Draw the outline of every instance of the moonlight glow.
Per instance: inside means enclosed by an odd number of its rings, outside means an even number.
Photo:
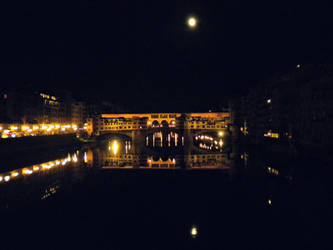
[[[190,17],[187,22],[188,26],[191,28],[195,28],[197,25],[197,19],[193,17]]]

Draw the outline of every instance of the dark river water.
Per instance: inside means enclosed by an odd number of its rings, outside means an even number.
[[[299,159],[295,156],[271,153],[251,147],[247,148],[211,134],[195,136],[188,144],[186,138],[172,134],[165,136],[155,134],[148,138],[143,138],[144,143],[137,144],[125,138],[111,138],[97,146],[87,146],[63,153],[57,158],[52,157],[47,161],[42,162],[36,156],[36,164],[18,165],[16,170],[0,174],[0,202],[1,220],[0,249],[265,249],[332,249],[332,191],[330,167],[316,160]]]

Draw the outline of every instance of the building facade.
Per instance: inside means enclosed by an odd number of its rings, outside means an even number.
[[[136,130],[156,128],[168,128],[196,130],[200,129],[205,130],[227,129],[231,115],[227,112],[221,112],[219,113],[158,113],[136,114],[101,114],[87,120],[88,124],[87,126],[89,135],[99,135],[113,131],[130,130]]]
[[[230,102],[230,106],[233,126],[245,137],[250,141],[256,143],[261,143],[268,140],[274,142],[291,142],[300,145],[309,145],[317,147],[329,147],[333,145],[332,134],[330,128],[333,124],[333,84],[333,70],[321,65],[315,66],[304,66],[298,65],[294,71],[278,75],[270,79],[263,84],[255,88],[251,89],[247,95],[237,98]]]
[[[6,123],[31,124],[37,124],[68,123],[72,123],[80,125],[85,123],[86,114],[85,116],[86,108],[85,103],[75,101],[68,91],[60,91],[53,94],[46,92],[41,92],[30,89],[10,89],[0,91],[0,122]]]

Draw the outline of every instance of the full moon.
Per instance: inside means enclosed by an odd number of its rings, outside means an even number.
[[[197,26],[197,19],[193,17],[190,17],[187,22],[189,27],[193,28]]]

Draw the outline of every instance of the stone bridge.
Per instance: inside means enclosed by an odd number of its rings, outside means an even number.
[[[131,136],[133,131],[140,131],[146,134],[155,130],[167,129],[184,131],[182,130],[191,130],[193,134],[199,132],[220,131],[226,131],[229,126],[230,120],[230,114],[227,112],[210,112],[206,113],[158,113],[136,114],[102,114],[90,119],[89,117],[88,122],[87,131],[90,136],[99,136],[107,134],[121,134]]]

